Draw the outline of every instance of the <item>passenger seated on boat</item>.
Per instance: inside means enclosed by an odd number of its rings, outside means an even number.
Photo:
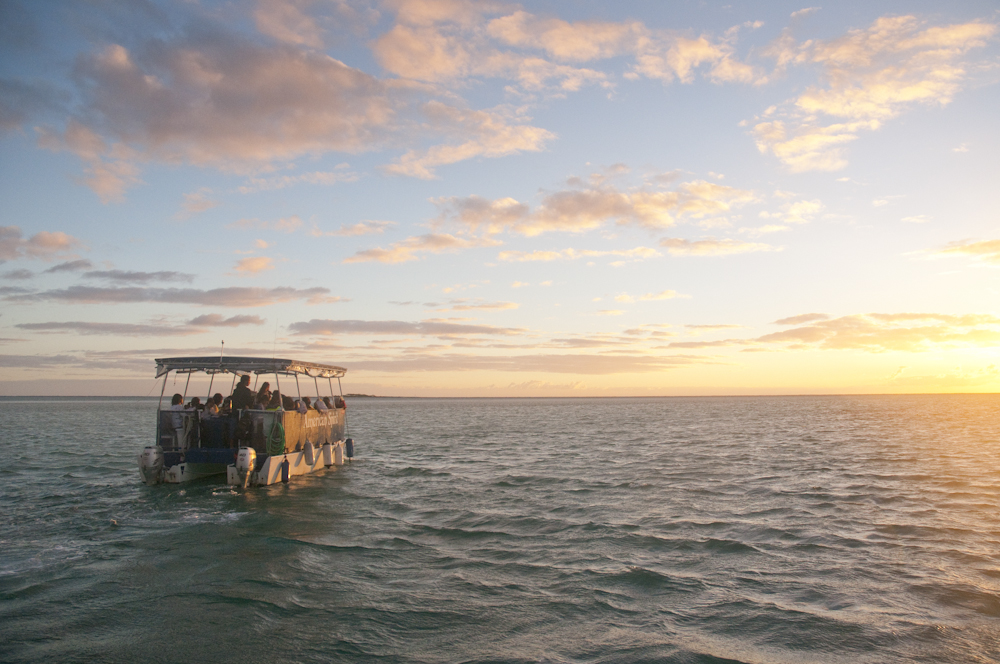
[[[200,397],[194,396],[190,402],[187,407],[188,410],[201,410],[202,408]]]
[[[171,402],[171,410],[184,410],[183,399],[183,395],[177,393],[172,396]]]
[[[333,402],[331,401],[331,397],[324,396],[323,398],[322,396],[322,401],[324,402],[327,407],[327,409],[334,409]]]
[[[346,404],[344,399],[340,396],[334,396],[333,401],[334,407],[339,408],[346,408]]]
[[[217,394],[212,397],[208,398],[205,405],[204,415],[208,417],[217,417],[219,414],[219,404],[222,400],[221,394]]]
[[[312,408],[313,406],[311,401],[309,397],[307,396],[303,396],[302,398],[301,396],[301,401],[305,406],[307,410]]]
[[[231,397],[233,409],[239,410],[252,407],[254,403],[254,392],[249,388],[250,378],[249,374],[245,374],[240,378],[240,382],[235,389]]]
[[[296,402],[290,397],[286,396],[282,396],[281,401],[283,410],[289,411],[293,411],[297,410]]]
[[[220,408],[219,414],[222,416],[226,416],[230,415],[233,409],[233,397],[226,397],[222,402]]]
[[[306,397],[303,397],[303,399],[299,399],[294,401],[295,409],[301,414],[306,414],[308,411],[308,407],[305,402]]]
[[[322,398],[317,397],[313,405],[316,410],[322,412],[328,410],[328,406]]]
[[[268,403],[272,397],[272,393],[269,387],[269,382],[264,382],[261,387],[257,394],[257,398],[258,402]]]
[[[265,406],[265,410],[276,411],[283,410],[282,403],[282,397],[279,391],[275,391],[271,396],[271,398]]]

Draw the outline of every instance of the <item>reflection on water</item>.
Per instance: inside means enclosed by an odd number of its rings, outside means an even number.
[[[217,482],[147,488],[138,481],[135,457],[153,436],[155,401],[0,401],[0,660],[188,661],[582,661],[771,662],[1000,661],[1000,528],[997,523],[1000,488],[1000,400],[991,395],[953,396],[497,400],[352,400],[348,412],[359,455],[353,464],[289,484],[237,492]]]

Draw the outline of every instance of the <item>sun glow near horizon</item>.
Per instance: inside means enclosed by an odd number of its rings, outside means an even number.
[[[156,4],[157,12],[7,3],[3,15],[15,37],[0,43],[2,158],[0,394],[145,393],[154,357],[213,354],[225,338],[227,354],[300,357],[347,366],[346,391],[407,396],[550,396],[964,392],[1000,392],[1000,210],[992,189],[997,177],[1000,14],[987,4],[851,3],[822,8],[776,3],[736,7],[587,7],[561,2],[503,6],[466,0],[356,1],[325,4],[278,0]]]

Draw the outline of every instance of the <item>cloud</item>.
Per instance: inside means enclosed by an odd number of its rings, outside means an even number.
[[[71,256],[73,251],[83,247],[83,243],[79,240],[62,232],[55,232],[41,231],[27,239],[23,238],[21,229],[16,226],[0,226],[0,262],[25,258],[48,261]]]
[[[680,294],[673,290],[666,290],[654,293],[647,293],[639,297],[639,300],[643,301],[673,299],[676,298],[689,298],[692,296]]]
[[[273,260],[269,257],[257,256],[259,257],[248,257],[239,260],[234,267],[235,272],[245,274],[253,274],[274,269]]]
[[[315,227],[310,233],[315,236],[333,236],[352,237],[373,234],[383,234],[386,229],[395,226],[396,222],[386,221],[362,221],[349,226],[342,225],[338,230],[324,232]]]
[[[982,314],[956,315],[924,313],[880,314],[875,313],[846,316],[834,319],[816,320],[810,324],[758,337],[754,342],[768,344],[784,344],[791,348],[814,348],[840,350],[860,350],[870,352],[902,351],[907,352],[922,352],[940,348],[991,347],[1000,344],[1000,317]]]
[[[316,42],[292,16],[306,18],[300,2],[272,2],[259,6],[256,16],[259,26],[278,41],[262,43],[259,37],[227,28],[195,4],[184,6],[186,28],[157,32],[146,40],[130,37],[128,44],[112,43],[77,58],[74,73],[78,103],[63,124],[39,126],[39,144],[48,149],[75,153],[85,164],[83,181],[106,202],[121,200],[128,188],[139,183],[139,167],[147,162],[182,163],[253,175],[290,165],[296,159],[336,152],[356,153],[382,149],[389,145],[431,145],[408,151],[387,169],[396,174],[433,178],[434,167],[477,156],[492,157],[541,148],[553,135],[501,110],[471,110],[449,106],[456,98],[430,99],[435,91],[394,79],[381,79],[349,66],[309,46]],[[249,189],[285,186],[293,180],[327,182],[351,177],[339,175],[293,176],[251,183]]]
[[[411,237],[399,242],[393,243],[389,249],[377,248],[360,251],[344,260],[344,263],[374,262],[391,263],[405,262],[419,259],[419,254],[426,253],[438,254],[444,252],[451,252],[472,247],[495,246],[500,242],[484,238],[463,238],[448,234],[432,233],[419,236]]]
[[[256,177],[250,178],[250,184],[239,187],[238,191],[243,194],[249,194],[264,191],[277,190],[300,183],[328,186],[343,182],[357,182],[360,178],[359,173],[343,170],[304,173],[299,175],[289,175],[270,177]],[[347,164],[341,164],[338,168],[342,166],[346,168]]]
[[[509,79],[527,91],[550,91],[557,94],[591,84],[612,87],[607,73],[577,66],[584,63],[624,56],[632,60],[626,78],[648,77],[668,83],[674,80],[691,83],[697,70],[714,82],[760,82],[764,80],[754,68],[736,58],[734,44],[739,28],[731,28],[721,39],[705,34],[693,37],[673,31],[652,29],[637,21],[612,22],[591,20],[571,21],[531,14],[519,8],[501,4],[457,2],[396,2],[398,23],[376,41],[374,49],[381,66],[404,78],[448,84],[474,77],[497,77]],[[433,6],[435,11],[409,12],[410,8]]]
[[[84,259],[76,260],[60,263],[44,271],[44,273],[56,273],[82,271],[91,269],[93,265],[90,260]]]
[[[271,221],[262,221],[256,218],[250,219],[244,218],[225,226],[229,229],[246,230],[272,230],[287,233],[292,233],[302,226],[303,222],[298,215],[292,215],[289,217]]]
[[[969,65],[959,59],[971,49],[982,47],[996,33],[997,25],[976,21],[962,24],[928,27],[914,16],[887,16],[876,19],[868,28],[851,30],[846,35],[830,40],[810,40],[797,45],[788,31],[764,52],[777,61],[779,72],[791,64],[820,66],[827,87],[811,86],[795,99],[783,105],[776,118],[758,122],[752,129],[761,153],[772,153],[793,172],[839,170],[847,164],[843,148],[863,131],[873,131],[915,105],[947,105],[962,87]]]
[[[410,150],[393,163],[381,168],[386,173],[434,180],[436,168],[476,157],[501,157],[526,151],[535,152],[542,150],[547,142],[555,138],[554,134],[545,129],[523,124],[512,124],[500,112],[458,109],[436,101],[431,101],[424,106],[423,111],[438,132],[446,135],[455,134],[457,140],[428,148]]]
[[[1,275],[3,279],[14,280],[25,280],[33,277],[34,273],[26,269],[19,269],[6,272]]]
[[[136,324],[69,321],[67,322],[52,322],[19,324],[14,326],[25,330],[43,332],[72,332],[83,335],[118,336],[152,337],[165,336],[187,336],[200,333],[204,330],[185,326],[172,326],[159,323],[155,324]]]
[[[226,318],[219,314],[204,314],[188,321],[187,324],[193,326],[220,327],[237,327],[243,325],[261,325],[266,321],[258,316],[252,315],[238,315]]]
[[[780,325],[796,325],[829,319],[830,316],[820,313],[809,313],[780,319],[773,322],[773,324]]]
[[[499,260],[510,262],[521,262],[567,260],[575,260],[583,258],[614,257],[622,257],[631,260],[642,260],[661,256],[659,252],[654,249],[640,246],[629,250],[577,250],[572,248],[556,251],[535,250],[531,252],[515,251],[503,251],[498,254]]]
[[[950,243],[943,248],[936,251],[931,255],[941,257],[964,256],[972,257],[984,263],[1000,265],[1000,240],[975,241],[971,240],[964,240]]]
[[[82,276],[86,278],[95,278],[123,284],[127,283],[144,284],[156,281],[169,282],[192,282],[195,275],[173,271],[143,272],[137,271],[107,270],[109,271],[93,271],[85,272]],[[89,261],[85,261],[89,265]]]
[[[527,236],[533,236],[552,231],[582,232],[596,228],[606,223],[633,224],[653,230],[671,227],[682,217],[698,218],[730,211],[734,207],[757,200],[752,192],[705,181],[696,180],[679,184],[672,190],[655,189],[624,192],[608,184],[599,182],[581,189],[569,189],[546,194],[536,210],[511,198],[488,200],[477,196],[440,198],[433,201],[441,210],[438,221],[459,224],[474,232],[493,234],[505,231]]]
[[[660,245],[666,248],[670,254],[678,256],[714,256],[767,251],[777,251],[781,249],[762,243],[752,243],[731,239],[716,240],[712,239],[694,241],[678,238],[666,238],[660,241]]]
[[[195,192],[183,194],[184,200],[181,209],[177,215],[178,219],[187,219],[195,215],[218,206],[219,202],[208,198],[211,192],[207,189],[203,188]]]
[[[619,316],[624,314],[626,312],[623,310],[601,310],[597,311],[598,315],[607,316]]]
[[[520,306],[518,303],[502,301],[498,302],[491,302],[485,301],[480,298],[475,300],[463,299],[456,299],[449,302],[448,310],[459,311],[488,310],[505,310],[516,309]]]
[[[513,288],[518,288],[531,286],[529,282],[514,281],[511,286]]]
[[[926,223],[931,221],[932,217],[925,215],[916,215],[902,218],[901,221],[907,223]]]
[[[315,20],[302,10],[312,2],[291,0],[259,0],[253,14],[257,29],[262,33],[282,42],[314,48],[322,48],[321,30]]]
[[[343,334],[440,336],[463,335],[489,335],[510,336],[523,334],[526,330],[518,328],[506,328],[487,325],[478,325],[438,321],[409,322],[399,321],[376,321],[313,319],[309,321],[296,322],[289,325],[289,331],[294,335],[324,335]]]
[[[147,302],[173,304],[192,304],[206,306],[239,307],[256,307],[292,301],[305,300],[309,305],[345,301],[343,297],[329,296],[329,289],[320,287],[301,289],[286,287],[266,288],[232,287],[203,290],[198,289],[117,287],[102,288],[85,286],[73,286],[68,288],[7,297],[5,301],[16,302],[45,301],[85,304],[118,304]]]
[[[703,357],[683,355],[596,354],[571,353],[561,354],[506,354],[502,356],[469,355],[449,353],[435,356],[421,357],[408,357],[362,361],[351,365],[358,370],[396,372],[421,371],[482,371],[489,372],[504,371],[522,373],[554,373],[592,375],[655,373],[682,366],[711,363]]]
[[[242,325],[261,325],[265,321],[257,316],[241,315],[225,318],[218,314],[207,314],[193,319],[181,325],[169,324],[161,321],[143,324],[72,321],[58,322],[28,323],[15,325],[19,329],[42,332],[71,332],[82,335],[151,337],[168,336],[188,336],[203,333],[209,327],[236,327]]]

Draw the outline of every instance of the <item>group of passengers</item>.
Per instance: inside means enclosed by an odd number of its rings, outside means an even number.
[[[342,397],[317,397],[314,403],[308,396],[297,400],[281,394],[276,390],[271,392],[269,382],[264,382],[256,393],[249,387],[250,375],[243,375],[231,396],[224,399],[219,392],[208,398],[203,406],[199,397],[194,397],[185,406],[182,394],[174,394],[171,403],[171,410],[199,411],[205,416],[210,417],[229,416],[232,412],[247,409],[278,411],[296,411],[305,415],[310,409],[322,412],[336,408],[344,408],[345,404]]]

